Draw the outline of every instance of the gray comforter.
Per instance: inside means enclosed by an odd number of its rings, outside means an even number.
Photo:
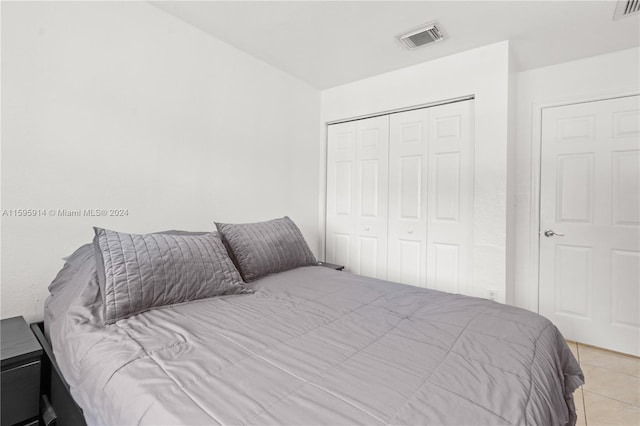
[[[575,423],[572,393],[583,381],[581,370],[556,327],[540,315],[489,301],[376,280],[320,267],[305,267],[265,277],[252,284],[256,294],[224,296],[160,308],[103,327],[101,302],[92,255],[89,251],[80,266],[61,273],[51,285],[45,318],[56,358],[89,424],[121,425],[142,424],[281,424],[560,425]]]

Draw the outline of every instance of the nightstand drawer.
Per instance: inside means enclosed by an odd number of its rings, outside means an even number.
[[[1,399],[1,416],[0,423],[3,425],[11,425],[39,416],[39,388],[40,380],[41,362],[38,360],[4,370],[0,373]]]

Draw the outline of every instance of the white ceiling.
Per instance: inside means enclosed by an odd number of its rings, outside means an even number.
[[[335,86],[503,40],[510,40],[518,69],[524,70],[623,49],[640,45],[640,14],[613,21],[616,1],[277,1],[165,1],[151,3],[219,39],[321,89]],[[411,51],[405,50],[397,40],[396,36],[432,20],[438,20],[448,34],[448,39]]]

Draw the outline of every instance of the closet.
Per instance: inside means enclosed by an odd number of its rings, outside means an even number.
[[[472,267],[473,221],[473,99],[458,102],[328,125],[327,173],[326,261],[345,265],[345,269],[353,273],[452,292],[464,292],[464,284],[470,281]]]

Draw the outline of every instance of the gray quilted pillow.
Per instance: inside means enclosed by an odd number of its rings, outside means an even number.
[[[98,277],[105,308],[105,323],[109,324],[152,308],[204,298],[229,294],[253,293],[251,289],[246,287],[228,255],[220,237],[215,233],[170,233],[141,235],[121,233],[95,227],[94,247]]]
[[[245,282],[250,282],[269,274],[284,271],[302,266],[317,265],[316,260],[299,229],[289,217],[285,217],[258,223],[234,224],[216,223],[217,228]]]

